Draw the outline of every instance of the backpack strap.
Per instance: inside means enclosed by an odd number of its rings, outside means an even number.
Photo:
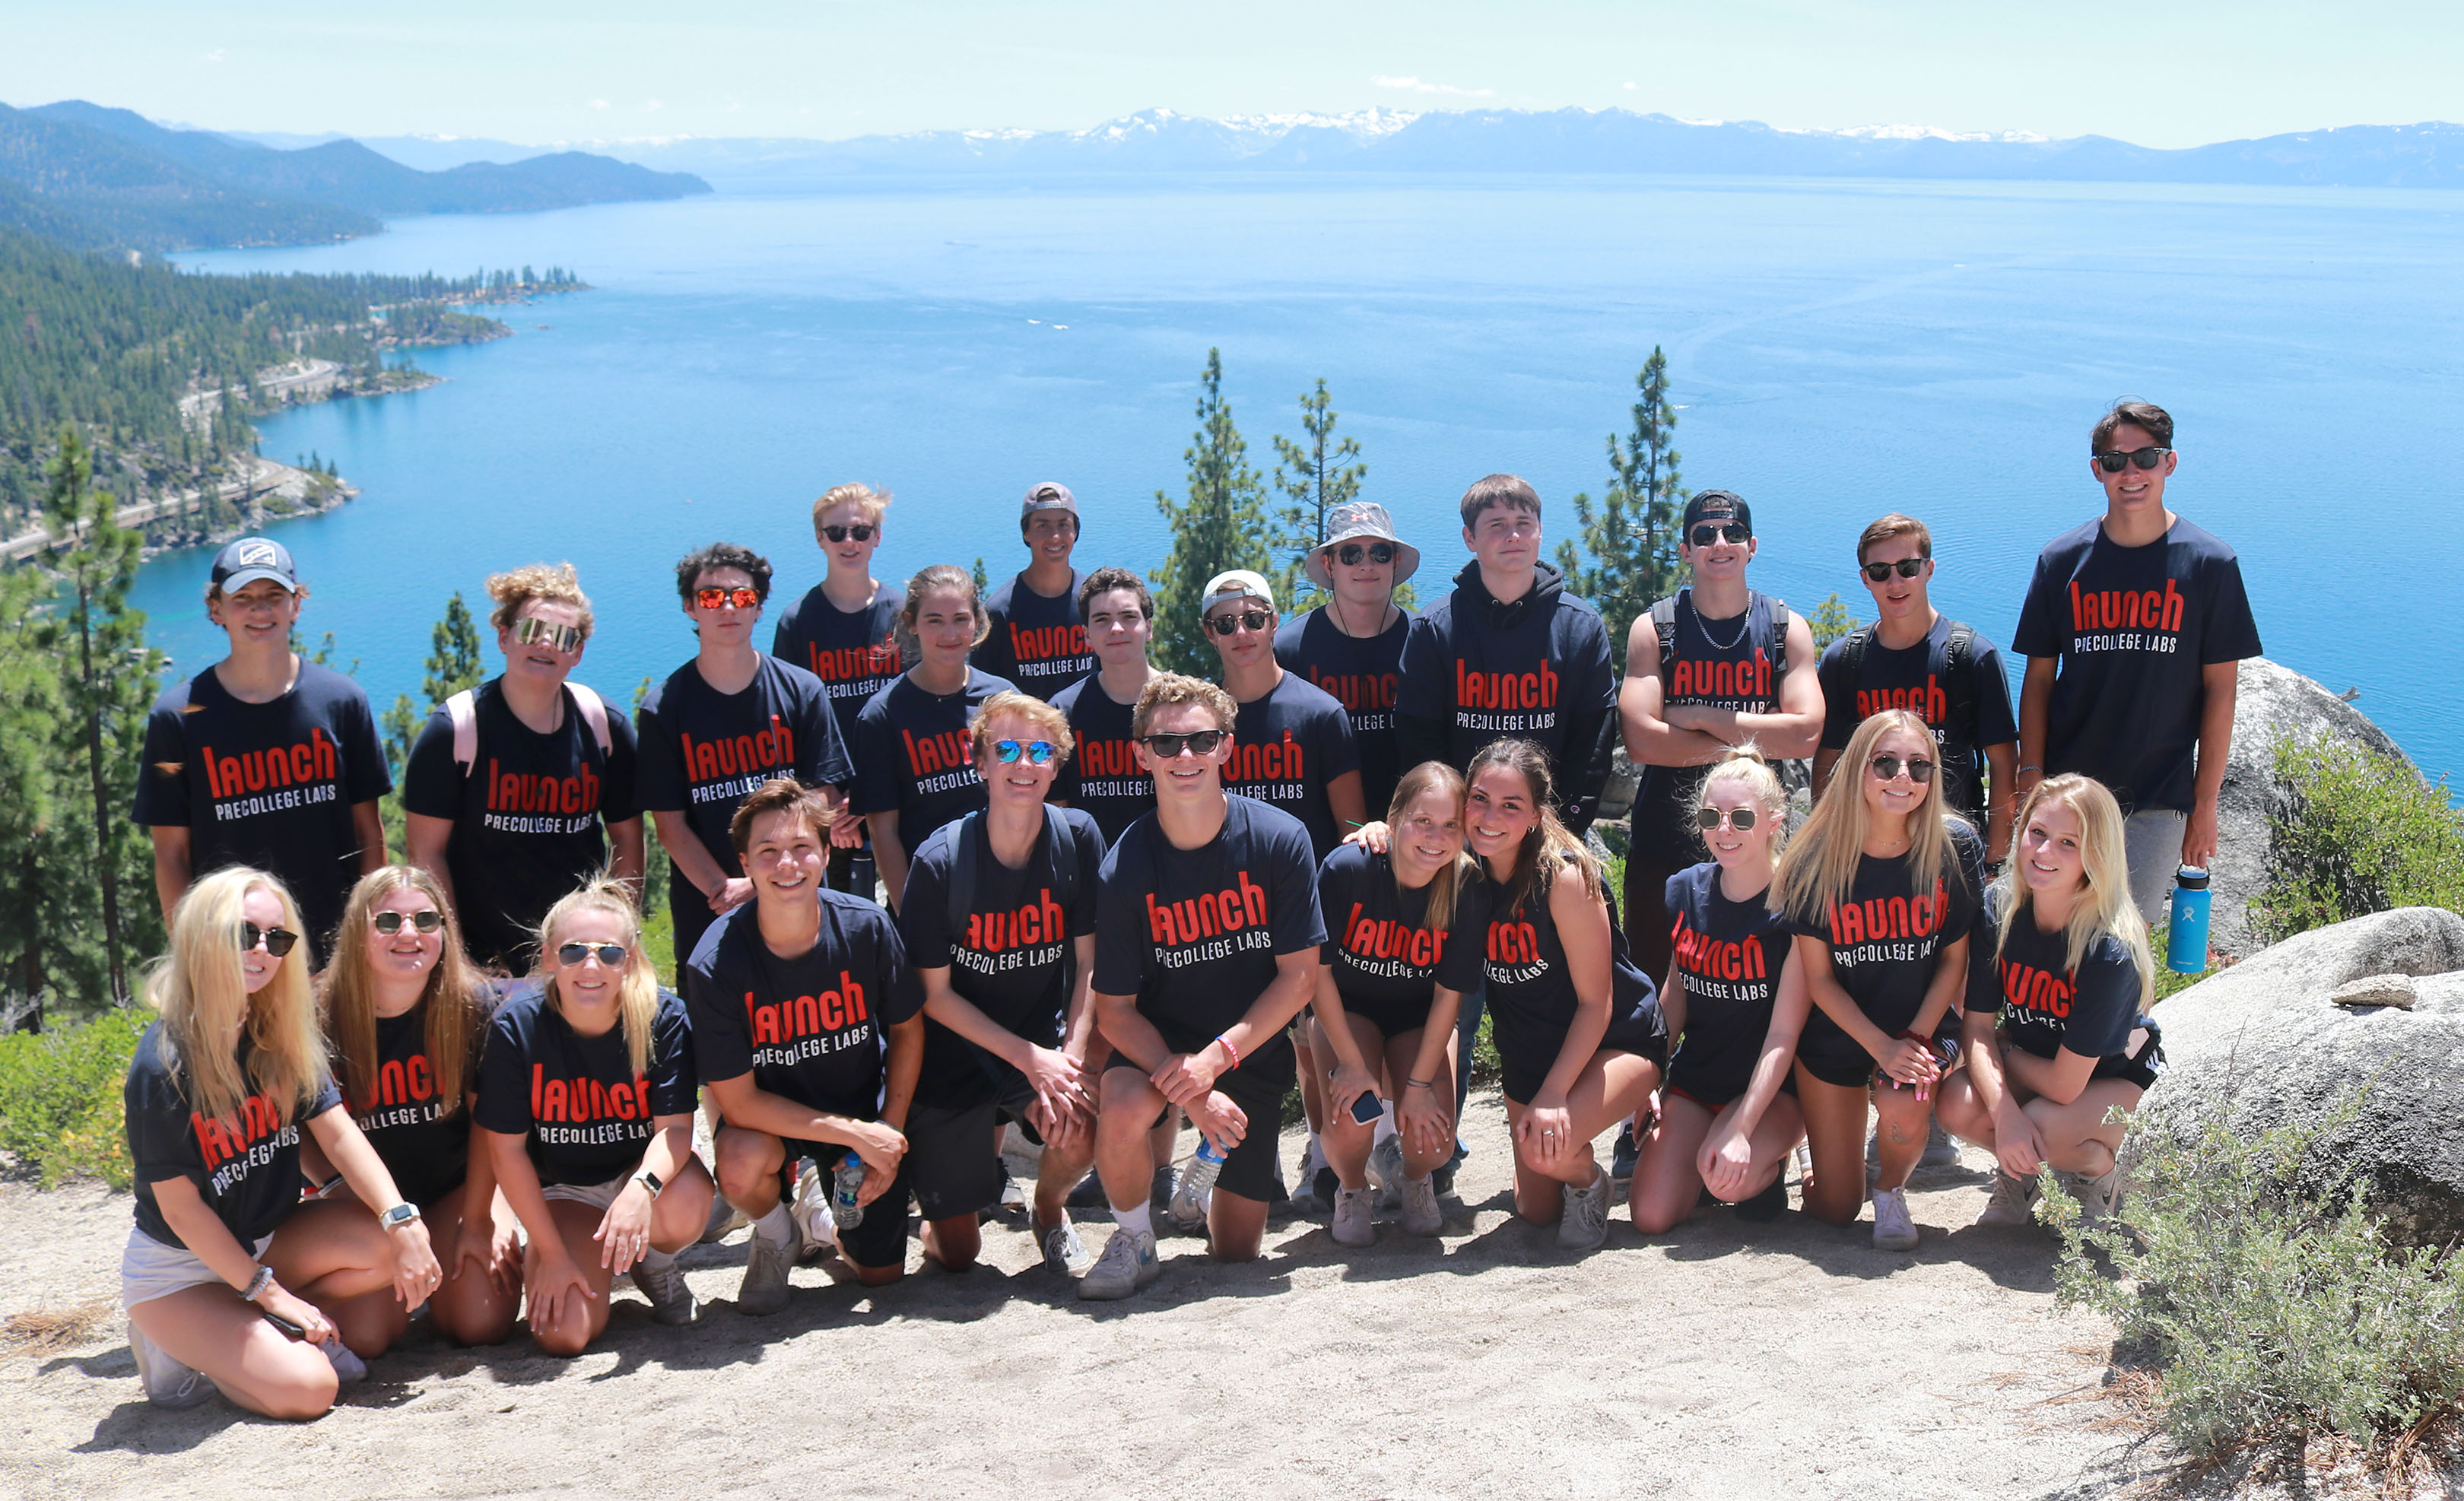
[[[947,888],[947,916],[949,936],[954,943],[962,940],[972,910],[979,871],[979,846],[984,842],[984,814],[979,810],[966,814],[947,828],[952,847],[952,859]]]
[[[1952,621],[1947,633],[1945,650],[1946,705],[1948,723],[1970,741],[1970,749],[1981,754],[1983,747],[1973,743],[1978,699],[1976,681],[1976,633],[1969,624]]]
[[[1852,694],[1859,680],[1867,652],[1874,639],[1876,628],[1872,623],[1858,628],[1840,640],[1840,660]]]
[[[477,738],[474,692],[467,688],[449,696],[443,706],[448,714],[452,732],[452,757],[466,779],[475,762]]]
[[[1661,673],[1664,684],[1672,665],[1677,632],[1676,597],[1672,595],[1656,602],[1651,607],[1650,614],[1659,646]]]
[[[1773,667],[1771,691],[1769,703],[1770,712],[1777,712],[1781,702],[1781,687],[1788,670],[1787,643],[1792,615],[1784,601],[1766,596],[1770,607],[1771,629],[1767,651]]]
[[[1065,912],[1074,904],[1078,872],[1074,845],[1070,837],[1069,827],[1063,810],[1046,802],[1043,806],[1048,850],[1052,852],[1058,898]]]
[[[612,739],[607,707],[605,700],[593,690],[580,683],[568,681],[564,686],[591,730],[604,757],[612,755]]]

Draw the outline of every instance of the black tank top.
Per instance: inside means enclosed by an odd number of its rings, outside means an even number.
[[[1723,624],[1715,637],[1695,608],[1689,586],[1675,596],[1675,633],[1661,668],[1662,706],[1698,705],[1755,713],[1776,713],[1784,669],[1784,644],[1774,640],[1775,601],[1759,591],[1749,591],[1746,615]],[[1657,864],[1683,866],[1701,859],[1705,850],[1688,818],[1706,767],[1643,766],[1630,821],[1634,845]]]

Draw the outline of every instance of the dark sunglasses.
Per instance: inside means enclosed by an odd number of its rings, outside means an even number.
[[[1207,620],[1208,627],[1218,636],[1228,637],[1243,627],[1254,633],[1265,630],[1270,618],[1265,611],[1252,609],[1246,611],[1210,616]]]
[[[1369,563],[1379,565],[1390,563],[1396,555],[1393,544],[1380,541],[1363,546],[1357,543],[1347,543],[1338,548],[1329,549],[1342,566],[1355,566],[1360,564],[1365,555]]]
[[[1739,807],[1726,811],[1726,821],[1738,832],[1750,831],[1756,825],[1758,816],[1755,809],[1749,807]],[[1724,821],[1724,810],[1705,805],[1696,810],[1696,821],[1699,828],[1705,832],[1718,828]]]
[[[758,590],[750,587],[726,588],[705,587],[696,590],[695,599],[699,608],[715,609],[732,605],[740,608],[756,608],[761,604],[761,598]]]
[[[239,947],[242,953],[254,948],[261,942],[271,956],[279,959],[290,953],[299,939],[299,934],[281,927],[261,928],[253,922],[242,920],[238,930]]]
[[[1211,754],[1229,732],[1219,730],[1207,730],[1183,734],[1156,734],[1144,737],[1141,741],[1155,758],[1161,761],[1171,761],[1179,758],[1185,749],[1200,756]]]
[[[2096,462],[2104,474],[2121,474],[2127,463],[2143,471],[2152,471],[2158,467],[2164,455],[2173,452],[2169,448],[2148,447],[2129,452],[2107,451],[2095,454]]]
[[[1716,525],[1708,523],[1696,525],[1689,534],[1690,545],[1697,548],[1712,545],[1715,541],[1724,541],[1733,543],[1744,543],[1752,537],[1749,528],[1742,522],[1730,522]]]
[[[1929,560],[1923,558],[1901,559],[1895,563],[1876,562],[1863,564],[1862,571],[1865,577],[1875,583],[1886,582],[1895,571],[1901,579],[1911,579],[1917,576]]]
[[[604,965],[609,968],[620,968],[626,960],[628,952],[623,945],[607,943],[594,945],[576,941],[570,941],[560,945],[557,953],[560,963],[567,967],[580,965],[590,955],[595,954]]]
[[[851,525],[825,525],[819,529],[824,538],[831,543],[839,543],[850,539],[858,542],[870,541],[877,528],[872,524],[859,523]]]
[[[1023,755],[1031,765],[1041,766],[1050,763],[1056,753],[1056,748],[1051,742],[1039,739],[1023,744],[1015,739],[1004,739],[995,742],[993,748],[997,761],[1002,764],[1014,763]]]
[[[1924,785],[1931,781],[1936,768],[1932,761],[1918,758],[1903,762],[1901,758],[1886,754],[1875,756],[1870,762],[1870,768],[1876,779],[1886,783],[1895,780],[1903,769],[1914,784]]]
[[[388,910],[371,915],[371,925],[381,935],[391,937],[399,935],[407,919],[420,936],[436,934],[443,926],[442,913],[431,907],[409,915]]]
[[[571,652],[579,648],[583,638],[579,627],[553,623],[534,617],[523,617],[513,622],[511,634],[517,642],[526,645],[544,645],[558,652]]]

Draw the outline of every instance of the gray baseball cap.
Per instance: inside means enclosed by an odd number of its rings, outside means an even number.
[[[215,557],[209,581],[216,587],[230,592],[260,580],[271,580],[296,595],[299,588],[295,563],[287,549],[277,542],[263,538],[243,538],[230,543]]]
[[[1066,511],[1074,517],[1078,514],[1073,496],[1068,488],[1057,482],[1046,481],[1034,484],[1026,493],[1023,504],[1022,520],[1041,511],[1053,510]]]

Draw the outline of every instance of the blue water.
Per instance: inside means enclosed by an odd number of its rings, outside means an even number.
[[[418,393],[310,407],[262,423],[269,456],[321,452],[366,493],[336,514],[280,525],[315,592],[302,629],[330,631],[380,704],[412,689],[445,597],[511,563],[561,557],[579,565],[600,619],[583,675],[618,694],[691,652],[671,578],[679,553],[719,536],[765,549],[793,591],[818,578],[808,504],[827,485],[855,477],[896,492],[879,573],[984,555],[998,577],[1018,567],[1017,498],[1034,479],[1068,482],[1087,515],[1081,563],[1158,563],[1168,543],[1153,493],[1182,488],[1199,371],[1214,345],[1254,464],[1272,466],[1271,432],[1299,433],[1294,398],[1322,375],[1370,467],[1367,489],[1426,551],[1432,589],[1463,561],[1453,505],[1469,480],[1500,469],[1531,478],[1564,536],[1572,493],[1603,485],[1602,437],[1626,426],[1634,374],[1656,342],[1672,360],[1685,481],[1745,494],[1764,538],[1756,582],[1805,608],[1835,588],[1859,607],[1853,540],[1865,520],[1893,508],[1926,518],[1938,538],[1937,604],[2007,643],[2037,547],[2102,506],[2085,461],[2087,428],[2113,397],[2144,394],[2177,414],[2182,463],[2169,502],[2238,547],[2270,656],[2344,689],[2434,773],[2464,770],[2454,581],[2464,576],[2455,393],[2464,364],[2464,193],[2149,187],[1735,181],[1226,181],[1155,184],[868,184],[823,193],[400,221],[384,236],[336,246],[187,256],[198,269],[432,270],[563,263],[598,290],[509,311],[516,339],[416,355],[448,383]],[[207,559],[194,553],[151,563],[139,591],[162,640],[191,672],[220,653],[198,605]]]

